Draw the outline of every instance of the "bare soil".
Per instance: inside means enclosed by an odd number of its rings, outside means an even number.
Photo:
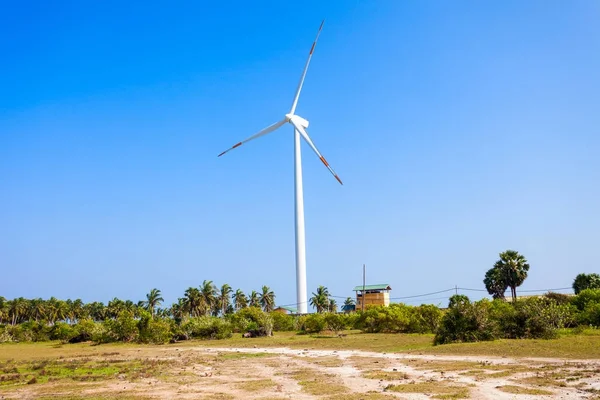
[[[108,362],[112,360],[139,360],[141,364],[154,362],[162,367],[136,374],[116,373],[101,381],[92,381],[63,379],[39,383],[12,385],[0,385],[0,399],[266,399],[371,399],[473,399],[597,399],[600,392],[600,360],[581,360],[550,358],[521,358],[390,353],[383,353],[354,350],[293,349],[287,348],[208,348],[203,346],[191,347],[142,347],[120,348],[118,352],[86,355],[86,359]]]

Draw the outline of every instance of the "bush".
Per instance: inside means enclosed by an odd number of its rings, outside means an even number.
[[[102,343],[119,341],[124,342],[132,342],[137,341],[139,335],[139,331],[137,322],[134,318],[132,313],[127,311],[123,311],[118,314],[117,319],[108,319],[103,322],[104,329],[102,332],[98,332],[97,338]]]
[[[600,303],[600,289],[586,289],[581,291],[578,295],[574,296],[572,300],[572,304],[573,304],[581,311],[585,309],[588,303]]]
[[[408,332],[415,333],[435,333],[439,326],[443,313],[437,306],[431,305],[422,305],[420,306],[411,308],[410,319],[408,328]]]
[[[66,343],[78,334],[74,327],[64,322],[56,322],[52,327],[50,331],[50,340],[59,340],[64,343]]]
[[[203,316],[201,317],[195,317],[188,320],[182,325],[182,329],[187,333],[189,337],[204,339],[223,339],[232,337],[233,327],[229,321],[216,317],[208,316]]]
[[[294,330],[294,317],[290,315],[279,312],[274,311],[270,313],[270,315],[273,321],[273,331],[290,331]]]
[[[600,327],[600,302],[590,302],[586,304],[586,305],[583,311],[579,313],[577,319],[579,324],[583,325],[587,325],[595,327]]]
[[[94,340],[94,337],[98,337],[97,333],[103,331],[101,324],[95,322],[91,319],[81,319],[74,327],[77,334],[69,340],[69,343],[77,343],[89,341]]]
[[[145,310],[140,313],[140,319],[138,323],[139,335],[139,342],[144,343],[164,344],[168,342],[172,339],[173,335],[169,321],[159,318],[152,318],[151,314]]]
[[[343,316],[339,314],[335,313],[324,313],[324,320],[326,329],[332,331],[336,334],[340,331],[345,330],[345,322]]]
[[[315,314],[311,314],[307,316],[304,322],[303,330],[307,333],[318,333],[324,330],[326,326],[325,319],[322,314],[317,313]]]
[[[498,335],[498,328],[496,323],[490,317],[491,302],[486,299],[473,303],[464,295],[456,295],[451,297],[450,302],[449,309],[442,318],[438,329],[434,338],[434,345],[458,342],[471,342],[489,340],[495,339]]]

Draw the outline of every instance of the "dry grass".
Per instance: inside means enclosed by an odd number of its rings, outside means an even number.
[[[425,394],[433,398],[442,399],[460,399],[469,398],[469,391],[468,387],[456,385],[450,385],[440,381],[435,382],[428,382],[412,383],[397,385],[388,385],[385,389],[386,391],[390,391],[402,393],[418,393]]]
[[[505,385],[503,386],[497,386],[496,389],[505,392],[513,394],[528,395],[552,395],[553,393],[549,391],[538,389],[528,388],[519,386],[509,385]]]
[[[306,393],[317,396],[330,395],[336,395],[346,393],[350,390],[340,382],[335,375],[321,373],[311,369],[297,369],[290,372],[281,373],[281,375],[286,375],[296,380]]]
[[[374,379],[387,381],[398,380],[405,380],[410,379],[409,375],[405,372],[391,371],[378,371],[374,370],[372,371],[363,372],[363,377],[370,379]]]
[[[344,363],[340,358],[336,357],[307,357],[303,359],[314,364],[325,367],[340,367],[344,365]]]
[[[433,334],[370,334],[357,331],[346,331],[345,337],[300,335],[293,332],[276,332],[273,337],[251,338],[242,338],[237,335],[233,338],[215,341],[195,340],[159,346],[114,343],[97,346],[86,344],[74,344],[62,345],[56,342],[28,343],[9,343],[1,344],[0,361],[9,359],[20,360],[34,359],[44,357],[50,358],[69,357],[75,354],[90,356],[98,356],[102,353],[118,352],[125,354],[133,353],[144,347],[144,353],[154,351],[159,352],[165,348],[170,349],[192,347],[286,347],[300,349],[360,350],[382,352],[399,352],[421,354],[482,355],[517,357],[544,357],[559,358],[600,359],[600,330],[591,330],[578,335],[571,334],[553,340],[499,340],[491,342],[465,343],[433,346]]]

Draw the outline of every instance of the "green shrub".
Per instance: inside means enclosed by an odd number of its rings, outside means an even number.
[[[437,306],[425,304],[417,307],[411,307],[409,317],[410,318],[408,328],[408,332],[413,333],[434,333],[439,326],[443,313]]]
[[[37,342],[46,341],[50,340],[50,335],[51,327],[44,323],[40,322],[33,321],[29,321],[19,325],[20,327],[21,341],[30,341]]]
[[[307,316],[304,322],[303,330],[307,333],[318,333],[324,330],[326,326],[324,315],[317,313],[311,314]]]
[[[471,342],[489,340],[495,339],[498,335],[498,328],[496,322],[490,318],[491,301],[485,299],[472,303],[465,295],[455,295],[450,298],[449,309],[442,318],[434,339],[434,345],[458,342]]]
[[[270,315],[273,321],[273,331],[290,331],[294,330],[294,318],[292,315],[286,314],[279,312],[274,311],[270,313]]]
[[[577,295],[573,297],[572,302],[580,311],[584,310],[588,303],[600,303],[600,289],[584,289]]]
[[[339,314],[335,313],[326,313],[323,315],[326,329],[332,331],[336,333],[345,329],[345,322],[343,316]]]
[[[76,329],[72,326],[64,322],[56,322],[52,327],[50,331],[50,340],[59,340],[64,343],[68,342],[71,339],[77,335]]]
[[[172,339],[173,335],[170,322],[161,318],[152,318],[151,314],[144,310],[140,310],[140,318],[138,322],[139,336],[138,342],[145,343],[163,344],[168,342]]]
[[[116,319],[108,319],[104,321],[103,325],[105,329],[97,335],[101,342],[113,342],[117,341],[124,342],[134,342],[138,340],[139,332],[137,321],[134,318],[132,313],[127,311],[121,311],[118,315]]]
[[[232,324],[228,321],[217,317],[207,316],[203,316],[201,317],[196,317],[188,319],[182,326],[182,329],[187,333],[189,337],[204,339],[224,339],[232,336],[233,328]]]
[[[578,323],[582,325],[586,325],[596,327],[600,327],[600,302],[588,302],[585,307],[583,311],[581,311],[577,317]]]

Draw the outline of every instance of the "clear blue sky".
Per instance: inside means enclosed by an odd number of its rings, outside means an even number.
[[[346,184],[341,187],[304,144],[303,150],[309,296],[322,283],[336,296],[349,296],[362,277],[362,263],[367,263],[367,283],[390,283],[394,298],[454,287],[483,288],[482,279],[502,251],[511,248],[524,253],[532,266],[523,290],[570,286],[577,272],[599,272],[597,252],[600,236],[600,2],[592,1],[421,2],[348,0],[297,2],[89,2],[22,2],[4,5],[0,18],[0,295],[109,301],[113,296],[139,301],[154,286],[162,290],[167,304],[177,300],[187,288],[208,279],[249,292],[266,284],[276,292],[278,304],[295,303],[293,192],[293,133],[288,127],[217,159],[217,153],[282,117],[288,110],[308,51],[322,18],[326,22],[309,70],[297,112],[309,120],[312,138]]]

